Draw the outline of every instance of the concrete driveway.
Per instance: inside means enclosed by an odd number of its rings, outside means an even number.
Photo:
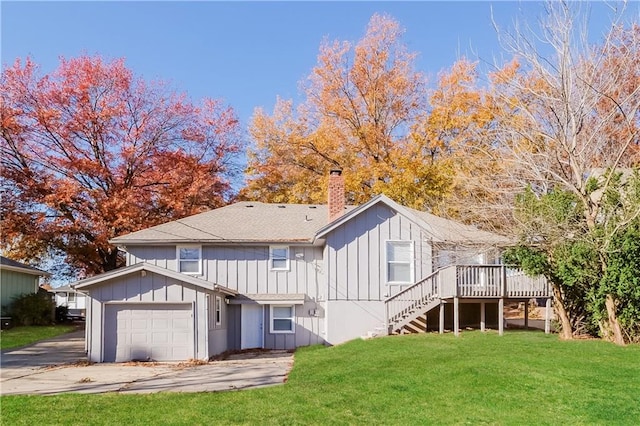
[[[259,387],[283,383],[293,364],[293,355],[284,351],[252,352],[233,355],[226,360],[203,363],[120,363],[89,364],[84,353],[84,332],[75,332],[22,348],[2,351],[0,361],[0,395],[31,394],[47,395],[70,392],[83,393],[102,393],[107,392],[130,393],[177,392],[206,392]]]

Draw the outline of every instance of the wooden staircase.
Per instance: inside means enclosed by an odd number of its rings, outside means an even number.
[[[386,322],[385,326],[387,334],[409,333],[422,332],[426,331],[426,313],[440,306],[442,299],[456,302],[461,298],[481,300],[497,300],[503,303],[505,299],[551,298],[552,294],[545,277],[528,277],[520,270],[503,265],[450,265],[434,272],[420,281],[404,289],[385,300]]]
[[[440,302],[440,298],[438,294],[439,280],[439,270],[420,281],[403,290],[397,294],[385,300],[386,316],[388,320],[387,325],[387,330],[388,334],[398,333],[404,330],[410,332],[413,330],[426,329],[426,319],[423,317],[423,325],[420,324],[420,316],[424,317],[427,312],[439,306]]]

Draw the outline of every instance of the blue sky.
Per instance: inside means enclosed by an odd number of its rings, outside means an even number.
[[[499,25],[509,26],[516,18],[536,19],[541,10],[541,2],[434,2],[122,2],[21,2],[1,1],[0,5],[2,32],[1,57],[3,66],[28,55],[47,73],[57,67],[59,56],[71,57],[86,53],[112,58],[124,57],[128,67],[143,78],[164,80],[196,101],[204,97],[222,98],[236,110],[244,127],[258,105],[271,112],[277,96],[299,99],[299,82],[307,76],[315,64],[319,46],[323,38],[357,41],[363,34],[370,18],[375,12],[391,14],[406,30],[404,41],[410,50],[420,53],[415,66],[434,80],[438,72],[450,66],[460,55],[490,61],[502,54],[491,21],[491,9]],[[607,12],[599,4],[597,19]],[[637,18],[639,3],[633,10]],[[594,25],[596,32],[603,30]]]

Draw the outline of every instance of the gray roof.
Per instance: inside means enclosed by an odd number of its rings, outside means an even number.
[[[258,202],[241,202],[111,239],[111,243],[122,246],[142,244],[209,243],[311,243],[322,237],[332,230],[376,204],[381,202],[398,212],[408,217],[419,225],[437,242],[485,244],[504,244],[508,242],[506,238],[496,234],[480,230],[474,227],[402,206],[382,194],[360,206],[346,206],[344,215],[329,224],[327,205],[269,204]]]
[[[149,228],[112,239],[111,243],[119,245],[152,243],[211,242],[311,242],[317,231],[328,223],[328,211],[326,205],[276,204],[269,204],[258,202],[239,202],[227,206]],[[346,207],[347,212],[355,207]]]
[[[435,242],[474,245],[504,245],[510,243],[507,238],[497,234],[480,230],[473,226],[467,225],[451,220],[439,217],[429,213],[420,211],[400,205],[384,195],[378,195],[368,202],[347,213],[321,229],[317,232],[317,237],[321,238],[331,231],[374,205],[378,203],[383,203],[400,214],[405,216],[419,225],[431,238]]]
[[[49,273],[36,268],[14,260],[5,257],[0,255],[0,268],[4,269],[13,270],[35,275],[50,276]]]
[[[76,293],[78,292],[74,289],[68,284],[66,285],[61,286],[57,287],[54,287],[47,291],[57,293],[63,292],[69,293]]]
[[[429,225],[429,231],[433,236],[435,240],[439,241],[462,244],[469,243],[498,244],[506,244],[510,241],[505,237],[494,233],[481,230],[473,226],[450,220],[425,212],[409,209],[418,217]]]

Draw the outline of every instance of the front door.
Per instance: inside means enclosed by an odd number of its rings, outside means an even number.
[[[264,317],[262,305],[244,304],[241,307],[241,349],[262,348],[263,344],[263,319]]]

